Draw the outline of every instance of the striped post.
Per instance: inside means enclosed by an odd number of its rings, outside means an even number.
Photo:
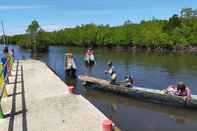
[[[7,97],[8,96],[7,89],[5,88],[4,87],[5,85],[5,80],[3,74],[3,67],[1,63],[0,66],[0,88],[1,88],[3,92],[3,97]],[[3,87],[4,89],[4,90],[3,91]]]
[[[7,97],[8,96],[7,89],[6,90],[4,79],[5,81],[4,76],[4,70],[5,70],[2,63],[0,63],[0,85],[1,91],[0,95],[1,93],[0,100],[0,118],[3,119],[4,118],[4,114],[1,106],[1,101],[2,97]]]
[[[4,116],[1,106],[1,102],[0,103],[0,117],[1,119],[5,117]],[[0,78],[0,86],[3,90],[3,79]],[[1,99],[0,97],[0,102],[1,100]],[[2,76],[2,75],[1,74],[1,76]],[[3,94],[4,94],[4,93],[3,92]]]

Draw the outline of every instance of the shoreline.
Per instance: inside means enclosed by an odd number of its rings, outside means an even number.
[[[113,49],[120,51],[133,52],[133,53],[137,52],[152,53],[150,52],[155,53],[197,53],[197,46],[190,45],[184,46],[176,45],[173,47],[152,47],[140,46],[126,45],[122,46],[124,45],[120,45],[112,46],[113,45],[107,46],[108,45],[103,46],[97,45],[92,46],[90,45],[91,46],[84,45],[86,46],[66,45],[51,45],[48,47],[52,46],[56,46],[73,47],[77,47],[86,48],[91,47],[96,49],[98,48],[102,48],[110,50],[115,50]]]
[[[138,45],[95,45],[97,44],[89,45],[73,45],[49,44],[46,50],[36,50],[36,51],[29,48],[24,48],[19,45],[15,44],[8,44],[8,46],[13,45],[15,45],[23,49],[27,50],[31,50],[33,51],[42,53],[43,52],[47,52],[50,46],[68,47],[77,47],[86,48],[91,47],[96,49],[97,48],[102,48],[110,50],[114,50],[114,49],[119,51],[134,52],[132,53],[138,52],[149,53],[153,52],[151,53],[197,53],[197,45],[182,45],[178,44],[170,47],[154,47]]]

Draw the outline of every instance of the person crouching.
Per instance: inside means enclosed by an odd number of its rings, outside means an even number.
[[[134,79],[133,76],[129,75],[125,77],[126,87],[132,87],[134,83]]]

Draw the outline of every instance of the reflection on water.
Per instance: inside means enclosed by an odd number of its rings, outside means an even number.
[[[18,59],[25,59],[32,58],[41,60],[45,62],[53,68],[59,76],[69,84],[75,85],[77,89],[77,93],[84,95],[87,99],[91,101],[96,107],[104,113],[110,118],[124,131],[176,131],[196,131],[197,127],[197,111],[160,105],[139,101],[134,99],[103,92],[82,88],[81,83],[77,78],[70,78],[65,75],[64,68],[64,55],[67,51],[73,53],[76,64],[78,68],[77,74],[90,74],[94,76],[106,79],[110,79],[104,73],[106,66],[107,60],[112,60],[118,75],[118,79],[122,80],[126,74],[131,74],[135,77],[136,85],[148,88],[161,89],[166,88],[170,84],[172,84],[178,81],[184,81],[191,87],[193,94],[197,94],[197,87],[196,89],[197,81],[197,60],[196,62],[197,56],[194,54],[156,54],[152,53],[148,54],[144,53],[140,53],[122,52],[114,50],[98,49],[95,50],[96,65],[91,68],[87,68],[84,64],[84,56],[85,48],[80,48],[50,47],[49,52],[45,53],[34,53],[29,51],[23,50],[15,46],[11,46],[16,49],[16,55]]]
[[[67,85],[72,85],[76,87],[77,85],[76,86],[77,82],[77,77],[76,76],[72,76],[72,77],[67,75],[66,71],[65,73],[65,79],[64,80],[66,81]]]
[[[102,108],[104,104],[105,105],[104,112],[106,112],[107,116],[113,119],[116,123],[120,124],[121,129],[127,130],[131,129],[131,126],[135,126],[136,125],[131,125],[130,121],[135,121],[134,123],[138,124],[139,125],[141,123],[144,129],[139,129],[142,127],[134,127],[138,130],[144,130],[144,131],[148,130],[149,126],[153,126],[150,130],[155,129],[158,125],[156,124],[159,124],[161,129],[158,129],[164,131],[166,130],[166,126],[168,126],[165,120],[173,122],[175,124],[174,127],[170,127],[174,130],[176,130],[176,125],[185,125],[185,129],[186,129],[186,125],[189,126],[194,126],[196,130],[196,124],[190,124],[192,123],[196,123],[197,121],[197,111],[193,110],[183,109],[185,108],[179,108],[162,105],[144,102],[129,98],[121,96],[117,96],[109,93],[97,91],[89,89],[87,89],[87,94],[84,96],[93,103],[98,108]],[[153,125],[149,125],[147,124],[143,125],[142,121],[147,122],[153,121],[152,122]],[[122,126],[122,124],[126,124],[124,123],[128,123],[129,126]],[[121,120],[121,122],[118,121]]]

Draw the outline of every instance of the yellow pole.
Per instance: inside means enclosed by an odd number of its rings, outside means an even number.
[[[3,88],[5,85],[3,74],[3,69],[2,71],[3,67],[2,69],[3,65],[1,63],[0,65],[0,87],[3,91]],[[5,88],[3,93],[3,97],[7,97],[8,95],[6,87]]]

